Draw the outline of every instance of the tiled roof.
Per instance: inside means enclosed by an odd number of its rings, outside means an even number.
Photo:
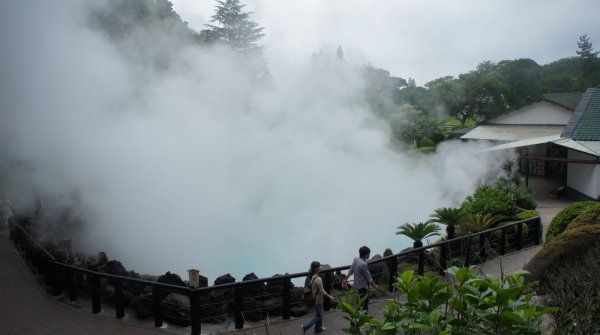
[[[569,92],[567,93],[553,93],[543,94],[543,100],[544,100],[569,109],[574,110],[577,106],[583,94],[579,92]]]
[[[596,88],[589,88],[583,95],[580,102],[575,111],[565,130],[564,136],[579,141],[600,141],[600,86]]]

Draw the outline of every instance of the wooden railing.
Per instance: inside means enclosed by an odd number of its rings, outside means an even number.
[[[11,218],[9,222],[10,237],[14,244],[20,247],[26,256],[44,277],[44,281],[52,290],[52,295],[61,295],[65,290],[70,301],[76,301],[81,293],[87,293],[91,300],[91,313],[100,313],[102,309],[103,287],[100,282],[105,281],[104,288],[109,286],[115,291],[110,300],[114,306],[116,318],[123,318],[129,300],[139,297],[126,296],[125,289],[135,287],[151,291],[151,301],[146,301],[150,305],[155,327],[162,327],[165,314],[165,304],[163,298],[167,293],[177,293],[189,298],[189,317],[186,321],[191,327],[191,334],[196,335],[201,334],[201,324],[210,304],[206,298],[214,291],[226,292],[230,300],[222,301],[233,306],[229,314],[220,317],[233,317],[237,329],[243,328],[245,313],[253,312],[248,307],[244,309],[245,303],[252,299],[260,299],[265,297],[250,296],[254,287],[282,286],[280,290],[268,293],[282,303],[277,307],[283,319],[290,319],[292,308],[301,305],[301,288],[293,288],[292,280],[308,276],[306,272],[297,273],[199,288],[172,285],[89,270],[60,262],[37,241],[27,229]],[[385,278],[388,290],[393,290],[396,274],[408,268],[414,268],[420,274],[435,272],[443,275],[446,269],[452,265],[465,266],[476,264],[509,252],[520,250],[527,245],[539,245],[541,241],[542,229],[539,216],[448,240],[408,250],[389,256],[369,261],[370,268],[378,268],[383,270],[371,272],[374,278]],[[347,265],[321,271],[325,289],[330,293],[334,284],[334,273],[346,270],[351,267]],[[325,298],[324,309],[329,310],[332,304]]]

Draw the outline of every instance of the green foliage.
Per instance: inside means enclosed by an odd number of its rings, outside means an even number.
[[[585,201],[583,202],[577,202],[570,205],[566,207],[556,214],[550,223],[546,231],[545,240],[547,244],[554,239],[563,232],[564,232],[570,223],[585,210],[598,204],[597,202],[593,201]]]
[[[378,320],[365,314],[348,304],[339,304],[337,309],[347,314],[345,318],[352,321],[352,327],[343,330],[351,334],[448,334],[466,335],[475,334],[541,334],[539,329],[543,314],[557,310],[536,305],[532,301],[531,288],[535,286],[535,282],[526,282],[521,271],[506,276],[502,279],[491,276],[480,277],[473,274],[470,268],[461,268],[453,267],[447,270],[451,280],[444,281],[438,276],[427,277],[423,276],[415,276],[414,270],[405,271],[396,278],[395,290],[403,296],[399,299],[387,300],[387,305],[383,312],[384,320]]]
[[[482,214],[501,215],[507,217],[511,217],[516,213],[516,208],[513,204],[513,199],[511,193],[507,190],[486,185],[482,185],[471,195],[467,196],[461,205],[461,208],[470,213],[475,214]]]
[[[572,221],[564,231],[571,229],[581,226],[588,225],[593,225],[600,224],[600,203],[595,203],[597,204],[586,209],[578,216],[574,219]]]
[[[428,237],[433,236],[439,235],[440,227],[435,224],[431,222],[420,222],[418,223],[406,223],[397,227],[398,231],[395,233],[398,235],[404,235],[412,239],[415,243],[415,247],[424,239]]]
[[[524,220],[532,218],[539,216],[539,212],[536,210],[525,210],[519,213],[515,216],[515,220],[518,221]]]
[[[208,29],[202,32],[202,36],[210,42],[221,42],[227,45],[241,56],[241,60],[259,77],[269,76],[268,71],[268,67],[263,55],[263,47],[257,43],[265,35],[263,32],[264,28],[249,19],[251,12],[244,12],[244,6],[239,0],[217,0],[217,5],[215,10],[215,14],[211,17],[212,24],[207,24]]]
[[[463,210],[460,208],[443,207],[434,210],[434,213],[430,215],[431,219],[426,222],[432,222],[439,223],[450,226],[453,226],[461,224],[464,221],[465,217]]]
[[[426,137],[422,138],[418,141],[418,147],[435,147],[436,145],[434,141]]]

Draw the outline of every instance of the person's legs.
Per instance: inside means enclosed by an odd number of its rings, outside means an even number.
[[[368,292],[368,288],[362,288],[358,290],[359,295],[359,299],[366,297],[364,303],[362,307],[363,310],[368,312],[369,298]]]
[[[324,329],[323,325],[322,327],[323,319],[323,305],[321,304],[316,304],[315,307],[316,313],[315,332],[316,333],[322,332]]]
[[[313,318],[303,325],[304,332],[305,331],[309,329],[314,325],[316,324],[315,330],[320,330],[322,327],[322,320],[323,312],[322,305],[320,304],[315,304],[314,306],[315,310],[315,314]]]

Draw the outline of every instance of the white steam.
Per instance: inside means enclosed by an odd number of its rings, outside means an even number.
[[[393,234],[401,223],[425,221],[434,208],[457,205],[491,171],[495,171],[502,157],[492,158],[473,154],[480,146],[455,142],[442,145],[435,156],[408,156],[390,149],[388,130],[363,107],[360,97],[362,83],[352,65],[335,63],[311,73],[309,65],[274,74],[274,82],[267,86],[254,86],[225,50],[189,48],[179,50],[167,69],[157,70],[126,43],[118,45],[85,24],[85,6],[78,1],[46,2],[10,5],[13,16],[0,23],[7,44],[0,51],[3,87],[1,99],[2,121],[0,136],[3,162],[18,160],[31,167],[30,176],[47,197],[76,194],[78,210],[86,224],[74,243],[91,255],[103,250],[137,272],[158,274],[171,271],[184,275],[186,269],[196,267],[212,282],[219,274],[230,273],[239,280],[250,271],[262,278],[276,273],[304,271],[313,259],[336,266],[349,263],[361,245],[369,245],[375,255],[388,247],[396,252],[409,245],[407,239]],[[22,186],[3,190],[13,199],[30,190]],[[137,38],[149,38],[159,44],[169,38],[140,33]],[[16,175],[4,176],[4,188],[15,184]]]

